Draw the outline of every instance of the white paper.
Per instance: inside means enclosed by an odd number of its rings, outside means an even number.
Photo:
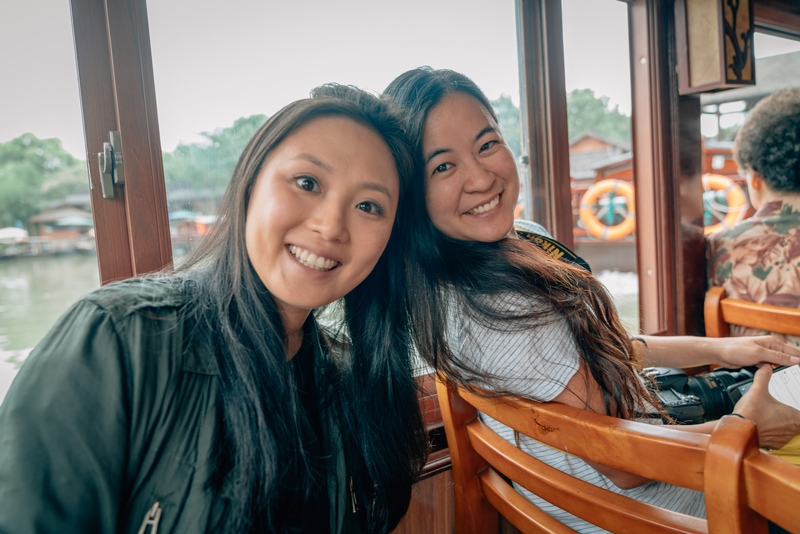
[[[774,372],[771,378],[769,386],[769,392],[776,400],[800,410],[800,365],[796,365]]]

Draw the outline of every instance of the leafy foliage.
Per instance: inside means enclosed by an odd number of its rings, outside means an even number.
[[[517,160],[519,159],[521,148],[520,110],[514,104],[509,95],[501,95],[498,99],[491,101],[493,107],[498,118],[502,132],[507,143]]]
[[[207,142],[180,145],[171,153],[163,153],[165,178],[168,188],[187,188],[197,190],[209,190],[221,196],[230,178],[236,163],[246,144],[259,127],[263,125],[267,118],[264,114],[238,118],[231,127],[217,129],[211,132],[205,132],[201,134]]]
[[[0,143],[0,227],[11,226],[27,223],[28,218],[44,209],[47,203],[88,187],[87,171],[84,163],[63,150],[60,139],[40,139],[28,132],[19,137],[5,143]]]
[[[631,137],[630,117],[621,113],[616,105],[613,109],[608,106],[609,98],[604,96],[598,98],[591,88],[571,91],[567,96],[567,114],[569,138],[573,139],[586,131],[590,131],[610,139],[620,141],[630,141]],[[521,147],[520,111],[508,95],[501,95],[498,99],[491,101],[496,113],[507,142],[515,156],[519,158]]]
[[[620,141],[631,141],[631,131],[630,118],[619,111],[617,105],[613,109],[608,106],[609,98],[605,96],[597,97],[592,89],[579,89],[568,93],[567,101],[568,134],[571,141],[586,131],[590,131],[610,139]]]
[[[59,139],[39,139],[32,134],[25,134],[0,146],[0,227],[23,223],[47,206],[48,201],[56,200],[87,186],[86,168],[84,163],[63,150]],[[238,118],[232,126],[202,133],[203,142],[179,145],[173,152],[163,154],[164,168],[168,191],[187,190],[206,197],[221,197],[243,148],[255,132],[268,119],[264,114]],[[571,139],[587,129],[614,140],[630,141],[630,119],[615,108],[609,109],[607,97],[596,97],[591,89],[569,92],[567,103],[569,134]],[[521,150],[520,112],[508,95],[502,95],[492,102],[505,138],[515,157],[519,157]]]

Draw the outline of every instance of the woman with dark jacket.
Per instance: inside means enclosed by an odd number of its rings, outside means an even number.
[[[414,230],[405,216],[412,161],[401,120],[384,101],[350,87],[325,86],[276,113],[252,138],[237,164],[212,232],[177,273],[116,283],[89,294],[67,312],[31,354],[0,407],[0,533],[67,533],[332,532],[389,532],[408,508],[411,484],[416,480],[427,452],[411,369],[404,251]],[[318,320],[315,309],[336,301],[326,320]]]

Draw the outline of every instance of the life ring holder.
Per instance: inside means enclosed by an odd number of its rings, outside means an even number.
[[[724,191],[728,206],[719,206],[719,211],[725,211],[726,215],[721,222],[704,228],[705,236],[718,230],[723,228],[727,229],[743,219],[748,206],[747,198],[742,188],[735,182],[731,179],[725,176],[716,174],[707,173],[702,176],[702,184],[704,192],[709,191]]]
[[[579,216],[587,231],[591,236],[605,240],[618,240],[632,234],[635,230],[635,203],[633,186],[625,181],[614,179],[608,179],[593,184],[584,194],[581,199]],[[594,207],[601,197],[606,194],[623,196],[627,201],[628,208],[626,217],[620,224],[609,226],[602,223],[595,214]]]

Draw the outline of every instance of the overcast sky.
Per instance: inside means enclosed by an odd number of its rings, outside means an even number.
[[[308,95],[309,88],[332,80],[380,91],[400,72],[422,65],[458,70],[472,77],[492,100],[505,93],[520,102],[513,0],[340,0],[295,1],[273,0],[149,0],[148,6],[162,146],[168,152],[180,142],[197,142],[199,132],[230,126],[236,118],[258,113],[270,114],[291,101]],[[0,1],[0,143],[30,131],[39,137],[58,137],[69,152],[85,158],[68,3],[64,0]],[[627,57],[626,5],[616,0],[563,0],[567,90],[588,87],[609,98],[625,113],[630,114],[630,80]],[[758,56],[800,49],[796,41],[774,51],[772,43],[761,40],[755,45]]]

